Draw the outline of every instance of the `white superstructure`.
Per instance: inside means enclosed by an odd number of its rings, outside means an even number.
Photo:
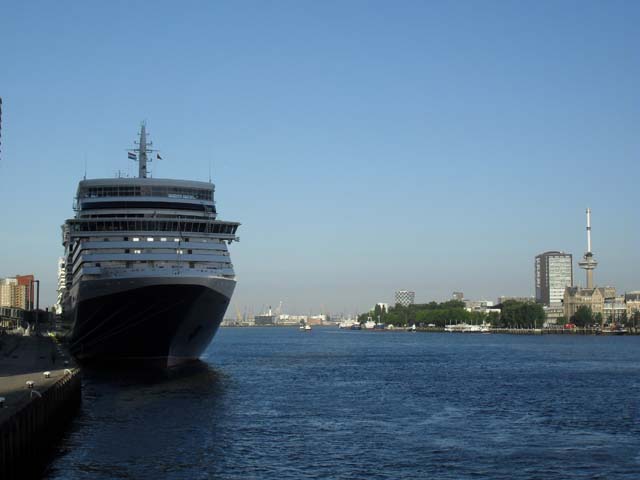
[[[82,280],[101,278],[122,277],[193,275],[217,276],[234,279],[234,272],[226,244],[238,239],[235,235],[239,223],[216,220],[213,184],[193,181],[129,178],[82,180],[78,188],[75,218],[67,221],[63,227],[63,243],[66,248],[66,288],[69,292],[74,284]]]

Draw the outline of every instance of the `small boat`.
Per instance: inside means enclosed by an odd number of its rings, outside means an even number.
[[[299,330],[304,331],[311,331],[312,329],[312,327],[310,325],[306,324],[302,325],[300,325]]]

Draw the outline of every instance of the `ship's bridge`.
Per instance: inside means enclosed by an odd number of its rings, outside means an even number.
[[[77,197],[80,202],[89,199],[111,197],[156,197],[176,199],[197,200],[213,202],[214,187],[212,183],[184,180],[145,178],[117,178],[113,179],[102,179],[84,180],[79,182]]]
[[[76,211],[80,211],[83,217],[89,216],[96,217],[116,214],[118,209],[126,209],[132,215],[141,213],[138,209],[151,209],[155,211],[163,210],[176,215],[185,213],[185,211],[200,212],[200,215],[215,216],[214,186],[212,183],[183,180],[144,178],[116,178],[114,179],[104,179],[84,180],[79,183],[77,195]]]

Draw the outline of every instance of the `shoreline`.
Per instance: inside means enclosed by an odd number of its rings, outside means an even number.
[[[52,337],[36,335],[24,336],[4,333],[0,337],[0,397],[4,399],[0,411],[0,478],[6,479],[39,478],[43,473],[59,439],[79,409],[81,402],[81,382],[80,371],[60,343]]]

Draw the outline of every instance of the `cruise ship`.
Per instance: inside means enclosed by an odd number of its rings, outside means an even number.
[[[143,122],[136,148],[129,151],[129,158],[138,162],[139,174],[137,178],[85,179],[79,182],[74,208],[75,216],[64,223],[62,230],[64,283],[61,287],[63,316],[71,325],[69,340],[70,350],[79,361],[138,363],[170,367],[199,357],[214,337],[230,301],[236,281],[227,245],[240,239],[235,235],[240,223],[218,220],[214,197],[214,185],[209,182],[147,178],[147,165],[153,152]]]

